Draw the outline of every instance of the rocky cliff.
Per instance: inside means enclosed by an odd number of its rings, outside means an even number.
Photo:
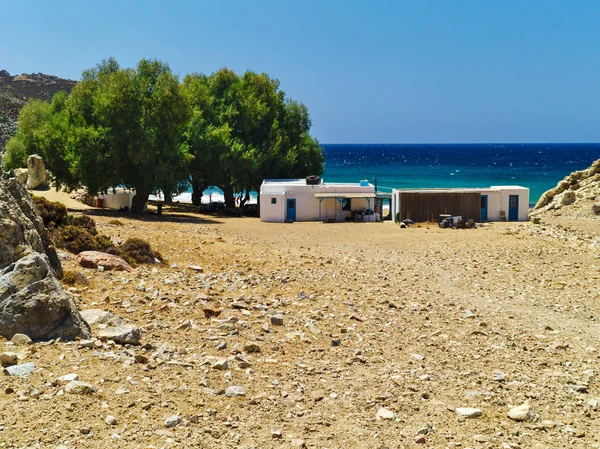
[[[34,204],[22,183],[15,178],[0,174],[0,335],[10,338],[17,333],[25,334],[35,340],[39,339],[89,337],[89,328],[79,314],[72,299],[62,286],[58,279],[62,274],[62,268],[52,243]]]
[[[31,99],[38,99],[46,101],[50,101],[55,93],[62,91],[70,93],[76,82],[72,80],[69,80],[39,73],[35,74],[24,74],[12,76],[5,70],[0,70],[0,154],[3,152],[6,142],[16,133],[19,110]]]
[[[545,192],[541,197],[531,213],[534,216],[543,214],[549,212],[559,212],[571,215],[587,216],[596,215],[600,215],[600,159],[598,159],[587,169],[573,172],[558,183],[556,187]]]

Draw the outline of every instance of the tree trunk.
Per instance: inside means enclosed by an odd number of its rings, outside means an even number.
[[[134,214],[141,214],[145,211],[145,207],[149,197],[149,193],[142,193],[136,190],[136,195],[132,199],[132,203],[131,212]]]
[[[196,205],[197,206],[201,204],[201,199],[203,195],[203,189],[201,184],[198,180],[193,177],[192,178],[191,182],[192,190],[192,194],[191,198],[192,204]]]
[[[245,191],[245,195],[241,198],[240,203],[240,207],[243,208],[246,203],[250,200],[250,192],[247,188]]]
[[[169,204],[169,205],[173,204],[172,196],[171,194],[171,190],[168,188],[163,188],[165,189],[161,189],[163,193],[163,200],[165,204]]]
[[[223,190],[224,194],[225,207],[230,208],[234,208],[235,206],[235,198],[233,190],[230,186],[222,186],[221,189]]]

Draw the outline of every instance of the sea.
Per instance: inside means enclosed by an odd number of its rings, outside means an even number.
[[[389,192],[393,189],[432,188],[461,188],[488,187],[496,185],[518,185],[530,188],[530,202],[532,207],[544,192],[556,186],[558,182],[573,171],[585,169],[600,157],[600,143],[548,143],[499,144],[324,144],[325,168],[322,178],[325,182],[358,182],[366,180],[377,185],[378,191]],[[204,191],[203,202],[223,200],[222,192],[216,188]],[[174,199],[184,202],[190,202],[191,193],[187,192]]]

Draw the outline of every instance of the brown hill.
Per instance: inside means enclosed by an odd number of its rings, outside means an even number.
[[[0,70],[0,153],[2,153],[6,143],[16,132],[18,124],[18,115],[21,108],[31,99],[38,99],[46,101],[50,101],[55,93],[62,91],[70,93],[76,81],[64,79],[55,76],[47,75],[41,73],[33,74],[24,74],[12,76],[5,70]]]

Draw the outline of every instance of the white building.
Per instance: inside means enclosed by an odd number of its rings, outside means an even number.
[[[110,189],[108,193],[100,194],[96,197],[102,201],[96,203],[100,207],[102,207],[117,210],[130,210],[132,205],[132,200],[135,195],[135,191],[127,190],[120,188],[115,189]]]
[[[487,188],[459,189],[427,189],[403,190],[393,189],[392,194],[392,218],[397,216],[401,220],[408,218],[418,222],[431,221],[437,221],[440,214],[450,214],[456,216],[462,216],[464,220],[472,219],[476,221],[526,221],[529,217],[529,189],[521,186],[494,186]]]
[[[260,190],[260,219],[265,222],[308,221],[338,222],[347,221],[377,221],[380,217],[380,212],[376,200],[375,186],[365,181],[358,183],[325,183],[318,177],[311,177],[304,179],[268,179],[263,181]]]

